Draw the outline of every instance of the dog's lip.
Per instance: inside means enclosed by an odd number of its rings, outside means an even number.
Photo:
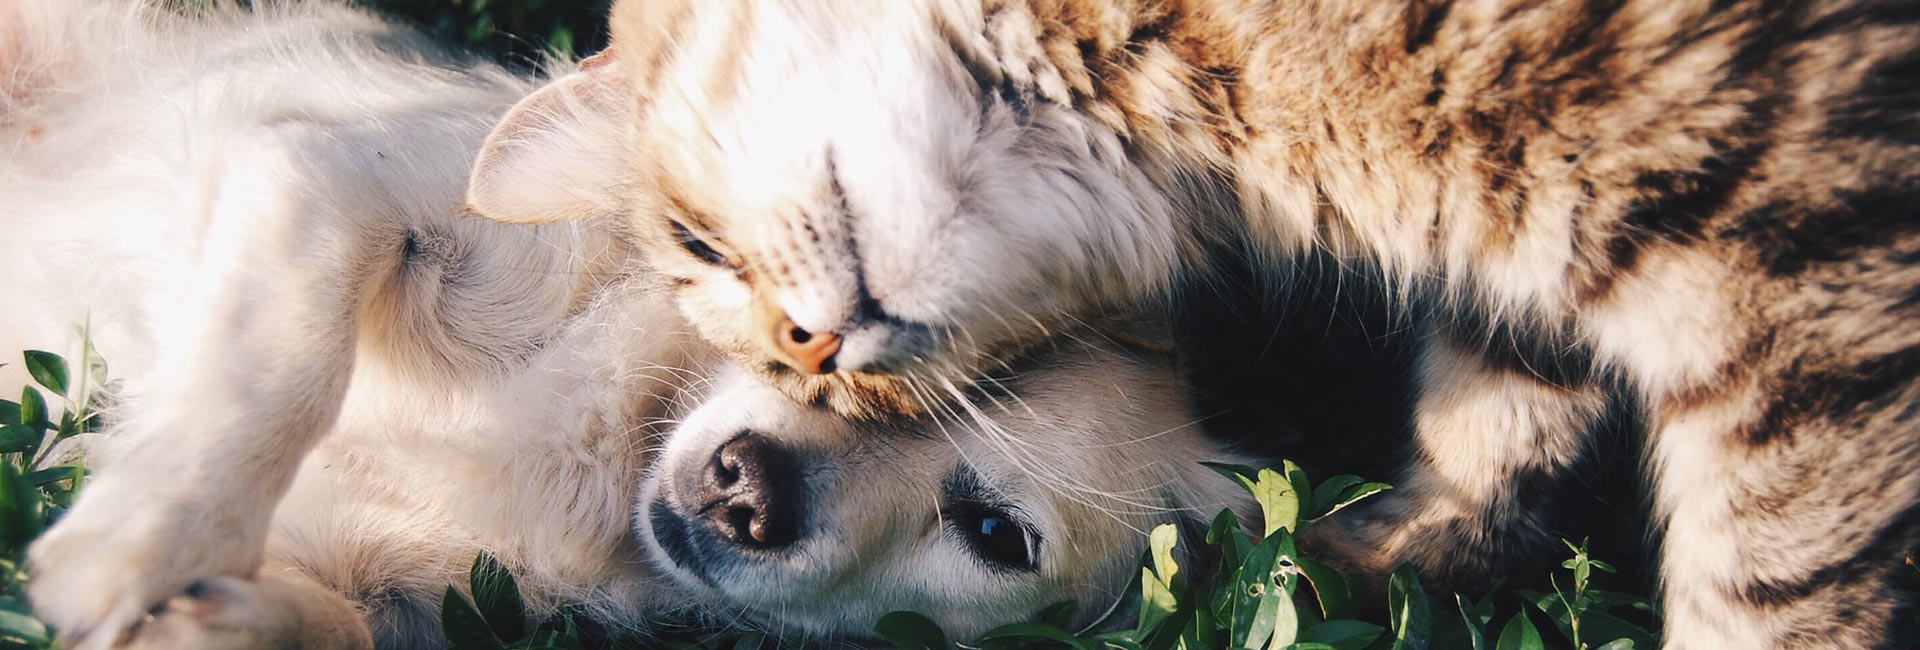
[[[654,546],[660,550],[665,560],[681,571],[671,573],[686,573],[696,578],[706,587],[718,591],[719,587],[709,573],[709,560],[701,553],[694,537],[696,533],[685,518],[681,517],[665,499],[655,499],[648,506],[648,533]]]

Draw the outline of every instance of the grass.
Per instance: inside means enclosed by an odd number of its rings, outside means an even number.
[[[1211,464],[1222,477],[1242,485],[1261,505],[1260,535],[1248,535],[1230,510],[1218,513],[1204,542],[1212,548],[1185,556],[1218,558],[1211,567],[1181,566],[1178,534],[1170,524],[1152,530],[1135,583],[1092,625],[1069,627],[1074,603],[1058,603],[1028,620],[1005,625],[974,639],[951,639],[926,616],[898,611],[875,622],[874,633],[893,645],[914,650],[1050,648],[1136,650],[1263,648],[1308,650],[1537,649],[1621,650],[1658,647],[1655,635],[1629,620],[1658,620],[1648,597],[1600,589],[1595,582],[1616,568],[1589,555],[1586,543],[1564,542],[1569,557],[1546,579],[1551,591],[1497,588],[1488,594],[1437,594],[1425,589],[1413,568],[1404,566],[1392,574],[1384,607],[1358,602],[1347,580],[1331,567],[1296,552],[1294,539],[1328,515],[1391,488],[1346,474],[1315,483],[1298,467],[1287,461],[1278,469]],[[89,349],[78,373],[64,358],[42,351],[25,351],[19,358],[36,384],[24,388],[18,402],[0,399],[0,650],[49,650],[56,647],[46,626],[32,616],[24,595],[24,552],[30,542],[64,513],[87,476],[79,464],[55,462],[50,452],[62,441],[98,428],[106,365]],[[512,576],[493,559],[482,554],[470,569],[468,598],[449,584],[443,600],[442,627],[455,650],[581,650],[595,646],[581,630],[592,627],[569,615],[531,623]],[[663,647],[710,650],[763,646],[808,647],[805,641],[769,639],[753,632],[693,630],[666,639],[610,641],[615,648]]]

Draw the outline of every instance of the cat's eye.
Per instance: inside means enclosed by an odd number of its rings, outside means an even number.
[[[951,508],[947,518],[948,523],[962,539],[972,553],[987,563],[1021,571],[1032,571],[1036,569],[1035,536],[1009,514],[999,509],[985,504],[968,503]]]
[[[735,266],[731,261],[679,221],[672,221],[676,241],[685,251],[699,259],[703,262],[713,266],[731,268]]]

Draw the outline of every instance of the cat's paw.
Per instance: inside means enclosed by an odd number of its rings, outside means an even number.
[[[264,650],[299,647],[298,620],[289,620],[287,609],[272,599],[271,594],[254,583],[233,578],[212,578],[195,582],[145,613],[136,625],[124,633],[117,648],[128,650]]]
[[[93,650],[110,647],[160,604],[196,581],[214,576],[251,574],[260,564],[260,535],[224,516],[231,503],[219,506],[198,499],[165,497],[125,490],[123,485],[102,481],[91,486],[73,509],[30,547],[28,594],[37,615],[58,631],[66,647],[75,650]]]

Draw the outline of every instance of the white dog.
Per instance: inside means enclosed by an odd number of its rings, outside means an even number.
[[[468,167],[490,125],[535,82],[437,50],[415,34],[354,11],[317,3],[196,12],[73,0],[0,0],[0,226],[17,235],[0,261],[0,289],[13,309],[0,313],[0,349],[76,350],[81,323],[125,382],[91,481],[74,508],[31,551],[34,608],[76,648],[439,647],[439,596],[483,549],[513,569],[535,615],[572,603],[614,630],[642,633],[650,621],[683,613],[720,615],[810,634],[859,634],[890,609],[919,609],[961,636],[1022,618],[1067,597],[1096,612],[1129,580],[1144,531],[1161,522],[1191,523],[1243,497],[1196,462],[1231,457],[1196,433],[1165,353],[1092,337],[1070,338],[1007,364],[1005,376],[923,400],[948,407],[918,419],[859,423],[798,403],[717,362],[667,302],[655,276],[601,220],[522,228],[470,217],[460,205]],[[561,111],[598,98],[546,93],[518,111]]]

